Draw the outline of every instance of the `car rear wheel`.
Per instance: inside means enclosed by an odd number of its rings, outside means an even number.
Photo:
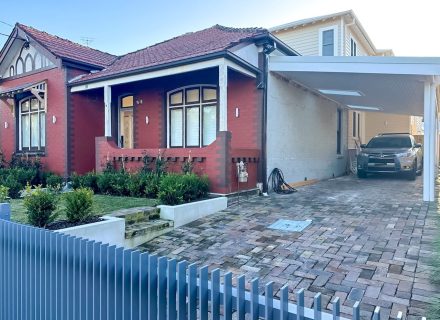
[[[357,173],[358,178],[361,178],[362,179],[367,177],[367,175],[363,170],[359,170],[358,168]]]

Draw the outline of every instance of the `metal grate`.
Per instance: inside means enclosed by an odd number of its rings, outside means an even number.
[[[269,226],[268,228],[273,229],[285,231],[296,232],[300,232],[302,231],[312,223],[312,220],[302,220],[304,221],[298,220],[300,221],[294,220],[289,220],[279,219],[279,220]]]

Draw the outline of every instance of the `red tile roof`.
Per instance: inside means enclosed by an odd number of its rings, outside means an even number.
[[[112,64],[117,57],[108,53],[87,47],[73,42],[47,33],[22,24],[17,24],[18,27],[27,33],[40,44],[57,57],[68,59],[82,63],[94,65],[101,67],[106,67]]]
[[[188,33],[134,52],[125,55],[120,57],[110,66],[98,72],[89,74],[75,81],[76,82],[88,81],[110,76],[114,76],[128,72],[186,59],[199,57],[218,52],[225,51],[239,43],[260,35],[268,34],[267,29],[257,28],[232,28],[216,25],[210,28],[195,32]]]

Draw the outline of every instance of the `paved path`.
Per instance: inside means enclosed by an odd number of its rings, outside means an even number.
[[[313,295],[320,291],[323,295],[323,303],[330,309],[329,301],[338,295],[343,305],[340,311],[351,314],[350,306],[357,300],[361,300],[362,316],[369,317],[377,304],[382,307],[382,316],[394,318],[399,310],[408,314],[408,319],[417,318],[426,314],[429,299],[437,289],[430,284],[428,262],[432,254],[431,245],[436,233],[436,206],[429,206],[421,200],[422,180],[419,176],[415,182],[397,178],[370,178],[362,180],[351,177],[342,177],[299,189],[298,193],[291,195],[274,195],[252,199],[224,211],[175,230],[144,245],[142,249],[176,258],[209,265],[211,269],[218,267],[236,274],[246,274],[248,280],[260,275],[263,283],[274,281],[277,289],[288,282],[292,292],[290,299],[294,300],[294,288],[306,288],[306,305],[312,307]],[[313,223],[302,232],[290,232],[267,229],[277,219],[305,220],[312,219]]]

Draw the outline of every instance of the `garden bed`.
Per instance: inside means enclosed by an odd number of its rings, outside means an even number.
[[[74,223],[67,220],[59,220],[52,223],[47,226],[46,229],[51,230],[57,230],[61,229],[70,228],[97,222],[104,221],[104,219],[98,216],[93,216],[83,221]]]
[[[159,205],[158,208],[160,208],[160,218],[174,221],[174,227],[177,228],[184,225],[227,208],[227,197],[218,197],[199,201],[188,203],[170,206],[171,205]]]
[[[125,238],[125,220],[120,218],[112,217],[108,216],[104,216],[98,222],[85,224],[68,228],[60,229],[54,231],[59,232],[73,236],[97,241],[98,242],[107,243],[111,245],[115,245],[119,247],[123,247]]]

